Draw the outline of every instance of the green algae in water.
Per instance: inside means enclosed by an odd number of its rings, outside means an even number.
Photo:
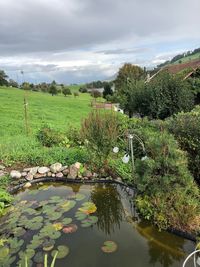
[[[58,184],[54,185],[46,185],[38,188],[36,187],[19,192],[15,199],[15,206],[9,208],[6,215],[0,219],[0,267],[16,267],[20,263],[25,267],[25,257],[27,257],[29,262],[29,267],[44,263],[45,254],[50,264],[57,252],[55,267],[71,266],[76,267],[113,267],[111,266],[120,267],[130,267],[134,266],[139,267],[180,267],[187,254],[193,250],[194,244],[189,241],[166,232],[158,232],[156,228],[145,222],[139,220],[132,204],[131,200],[125,192],[120,186],[99,184],[91,186],[85,185],[66,185]]]

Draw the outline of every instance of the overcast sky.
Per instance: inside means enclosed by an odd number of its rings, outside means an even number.
[[[33,82],[50,81],[54,79],[60,83],[77,83],[100,79],[108,79],[113,76],[124,62],[130,62],[141,66],[152,67],[172,57],[178,53],[200,47],[200,0],[74,0],[0,0],[0,69],[4,69],[10,77],[21,82],[22,78],[19,70],[24,70],[25,79]]]

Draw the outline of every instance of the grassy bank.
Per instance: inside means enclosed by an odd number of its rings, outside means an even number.
[[[89,94],[80,94],[80,96],[76,98],[72,96],[64,97],[63,95],[51,96],[50,94],[38,92],[27,92],[28,106],[28,121],[30,132],[29,137],[26,137],[24,115],[24,106],[23,102],[24,94],[23,90],[12,88],[0,87],[0,145],[0,160],[7,165],[17,161],[28,162],[35,164],[40,162],[49,163],[56,157],[63,153],[61,148],[57,148],[57,155],[53,156],[49,155],[49,150],[43,147],[36,141],[35,136],[36,132],[45,124],[49,124],[58,130],[64,132],[72,126],[79,127],[82,120],[87,116],[91,109],[90,102],[91,102],[91,98]]]

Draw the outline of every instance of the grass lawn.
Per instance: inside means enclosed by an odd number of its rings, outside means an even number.
[[[80,96],[76,98],[72,96],[64,97],[63,95],[51,96],[50,94],[38,92],[27,92],[28,104],[28,114],[30,130],[30,135],[28,138],[25,133],[24,114],[24,104],[23,106],[24,91],[13,88],[0,87],[0,157],[0,161],[7,163],[19,161],[28,162],[28,153],[30,158],[34,153],[42,155],[42,149],[35,138],[36,133],[42,124],[48,123],[53,127],[63,132],[72,125],[79,128],[81,122],[88,114],[91,110],[90,101],[91,103],[91,98],[89,94],[80,94]],[[52,160],[49,158],[48,162]]]
[[[185,63],[189,61],[200,59],[200,51],[199,53],[195,53],[197,54],[187,56],[180,59],[181,61],[181,63]],[[173,61],[173,66],[175,64],[179,64],[179,60],[178,60],[174,62]]]

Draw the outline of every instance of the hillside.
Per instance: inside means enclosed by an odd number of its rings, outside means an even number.
[[[170,65],[186,63],[191,61],[200,59],[200,48],[198,48],[192,51],[188,51],[181,54],[177,55],[174,57],[169,61],[167,61],[157,66],[157,68],[159,68]]]

